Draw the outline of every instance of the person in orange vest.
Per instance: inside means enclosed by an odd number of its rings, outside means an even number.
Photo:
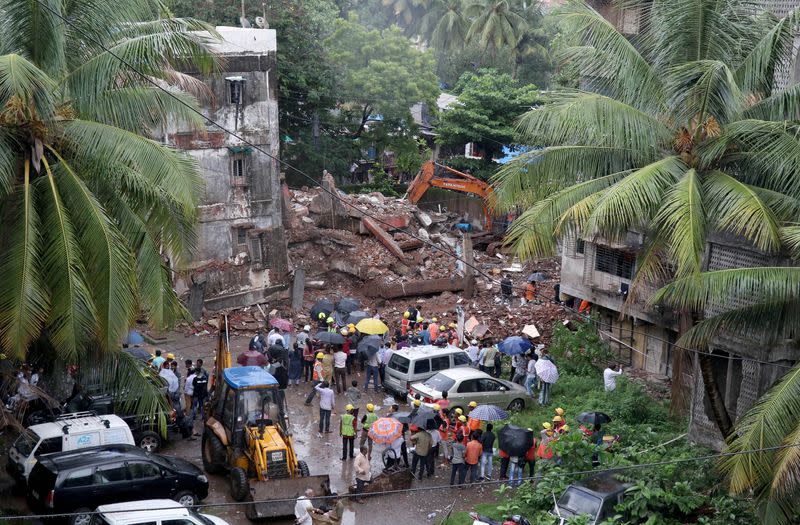
[[[470,417],[468,419],[467,426],[470,431],[478,430],[481,426],[481,421]],[[470,410],[469,410],[468,414],[475,408],[477,407],[477,403],[475,401],[471,401],[468,406]]]
[[[537,458],[545,460],[550,460],[554,454],[550,443],[556,439],[555,432],[553,431],[552,424],[548,422],[543,422],[543,429],[541,432],[541,437],[537,451]]]
[[[589,301],[585,299],[583,299],[580,303],[578,310],[579,315],[580,314],[590,314],[591,305]]]
[[[405,311],[403,315],[403,319],[401,321],[401,335],[406,336],[410,327],[410,313],[409,311]]]
[[[439,334],[439,329],[438,320],[435,316],[434,318],[432,318],[428,328],[431,343],[435,342]]]
[[[525,299],[527,303],[531,303],[535,300],[536,292],[536,285],[534,281],[529,281],[526,286],[525,291]]]
[[[325,354],[319,351],[316,355],[316,359],[313,366],[312,379],[312,388],[305,401],[305,406],[310,406],[316,394],[316,386],[325,380],[325,371],[323,361]]]
[[[524,462],[528,465],[529,469],[529,477],[534,478],[535,465],[538,443],[534,433],[531,446],[526,453],[524,457]],[[524,464],[522,467],[522,474],[524,478]],[[533,429],[527,429],[533,433]]]
[[[445,467],[451,454],[451,442],[453,435],[453,426],[449,417],[449,410],[446,408],[442,408],[439,404],[435,404],[434,407],[439,407],[439,418],[441,422],[437,430],[440,437],[440,442],[443,446],[443,456],[442,467]]]
[[[458,418],[461,425],[457,432],[457,437],[465,446],[468,444],[470,436],[472,433],[467,423],[467,416],[462,415]]]

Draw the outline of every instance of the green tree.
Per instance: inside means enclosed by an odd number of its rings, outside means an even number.
[[[5,351],[23,359],[30,344],[45,337],[62,358],[78,357],[91,343],[106,351],[116,348],[140,307],[156,325],[166,325],[181,312],[164,258],[166,253],[176,261],[192,246],[195,211],[202,180],[193,162],[184,154],[141,135],[163,126],[184,122],[204,129],[203,119],[186,108],[196,106],[194,97],[173,88],[172,98],[129,69],[120,60],[135,64],[144,75],[171,84],[197,85],[173,68],[177,60],[189,60],[208,72],[215,62],[207,47],[208,38],[190,31],[211,31],[206,24],[190,19],[151,19],[161,6],[157,1],[125,0],[109,4],[56,1],[47,3],[8,1],[0,3],[4,32],[0,47],[0,228],[0,343]]]
[[[796,219],[789,201],[797,197],[800,184],[794,175],[800,150],[794,122],[800,97],[797,87],[782,91],[774,85],[775,67],[791,54],[795,15],[777,21],[755,16],[746,3],[734,0],[718,3],[707,0],[654,1],[640,3],[642,27],[649,28],[638,48],[587,4],[568,2],[560,19],[565,31],[580,39],[581,46],[564,49],[564,58],[576,64],[590,90],[551,93],[542,107],[523,116],[518,127],[524,141],[544,148],[522,156],[497,173],[496,194],[500,206],[509,209],[522,205],[527,208],[510,228],[507,240],[523,258],[554,252],[556,237],[563,234],[601,235],[606,239],[622,241],[630,229],[646,232],[648,244],[639,259],[631,298],[642,281],[657,282],[672,274],[679,278],[699,274],[708,232],[724,231],[740,235],[768,254],[781,248],[781,226]],[[700,353],[702,375],[716,423],[725,437],[732,433],[732,424],[712,373],[713,361]]]
[[[485,1],[471,4],[466,11],[467,15],[472,19],[467,35],[467,40],[475,40],[485,49],[497,50],[504,47],[515,48],[528,27],[528,23],[524,17],[515,11],[512,5],[512,0],[483,0]]]
[[[492,158],[502,150],[502,146],[513,144],[516,136],[513,124],[519,116],[539,101],[539,90],[533,85],[520,85],[508,74],[500,74],[496,71],[485,69],[474,73],[464,73],[453,91],[458,97],[458,101],[441,114],[437,128],[438,142],[448,145],[458,145],[468,142],[476,142],[485,153],[485,162],[491,162]]]
[[[442,52],[449,52],[456,49],[461,49],[465,45],[469,24],[464,14],[461,0],[438,0],[433,2],[421,20],[421,34],[432,47]]]

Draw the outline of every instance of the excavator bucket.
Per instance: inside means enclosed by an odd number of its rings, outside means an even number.
[[[251,520],[262,520],[289,516],[293,516],[296,499],[305,493],[306,489],[312,488],[316,496],[327,496],[331,494],[330,487],[330,480],[328,475],[317,475],[304,477],[277,479],[261,482],[252,482],[250,486],[251,495],[254,503],[246,506],[245,510],[247,518]],[[315,508],[324,504],[325,500],[316,500],[312,498]],[[266,503],[256,503],[261,501]]]

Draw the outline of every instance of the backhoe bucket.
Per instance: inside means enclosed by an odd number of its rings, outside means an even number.
[[[262,482],[252,481],[250,487],[250,491],[254,502],[265,501],[265,503],[252,503],[245,508],[247,518],[251,520],[259,520],[289,516],[293,516],[296,499],[305,493],[306,489],[313,489],[316,496],[327,496],[331,494],[330,487],[330,480],[328,475],[317,475],[304,477],[277,479]],[[325,504],[327,500],[317,500],[312,498],[315,507]]]

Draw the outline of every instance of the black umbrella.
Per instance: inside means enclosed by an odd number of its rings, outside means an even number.
[[[369,318],[370,316],[368,313],[360,310],[356,310],[351,312],[347,318],[347,324],[356,324],[360,321],[366,318]]]
[[[383,345],[383,340],[381,336],[377,335],[370,335],[365,337],[364,337],[358,342],[357,349],[359,353],[364,353],[368,356],[371,357],[375,355]]]
[[[335,308],[333,302],[327,299],[321,299],[314,304],[311,309],[311,316],[314,321],[319,320],[319,314],[322,313],[327,317],[333,312]]]
[[[122,350],[127,353],[133,357],[140,360],[146,361],[150,360],[153,356],[145,349],[140,347],[129,347]]]
[[[344,343],[345,339],[341,334],[333,332],[319,332],[315,335],[315,339],[323,343],[339,345]]]
[[[410,423],[414,424],[426,430],[431,430],[436,428],[436,419],[437,413],[430,409],[424,408],[420,408],[412,418],[411,417]]]
[[[530,282],[542,282],[547,280],[547,274],[543,272],[538,271],[529,275],[527,279]]]
[[[409,424],[411,420],[410,413],[411,412],[405,411],[401,412],[396,412],[391,415],[391,417],[395,419],[404,424]]]
[[[354,298],[341,298],[336,304],[335,310],[345,313],[349,313],[360,309],[361,304],[359,300]]]
[[[524,456],[531,447],[533,443],[533,431],[523,428],[508,424],[503,427],[498,433],[499,449],[503,451],[512,457],[517,457]]]
[[[341,327],[346,325],[347,323],[346,321],[348,314],[343,312],[338,311],[334,311],[331,315],[333,318],[336,325]]]
[[[592,411],[594,412],[584,412],[578,415],[577,420],[580,422],[591,425],[600,424],[604,424],[612,422],[610,416],[602,412]]]

